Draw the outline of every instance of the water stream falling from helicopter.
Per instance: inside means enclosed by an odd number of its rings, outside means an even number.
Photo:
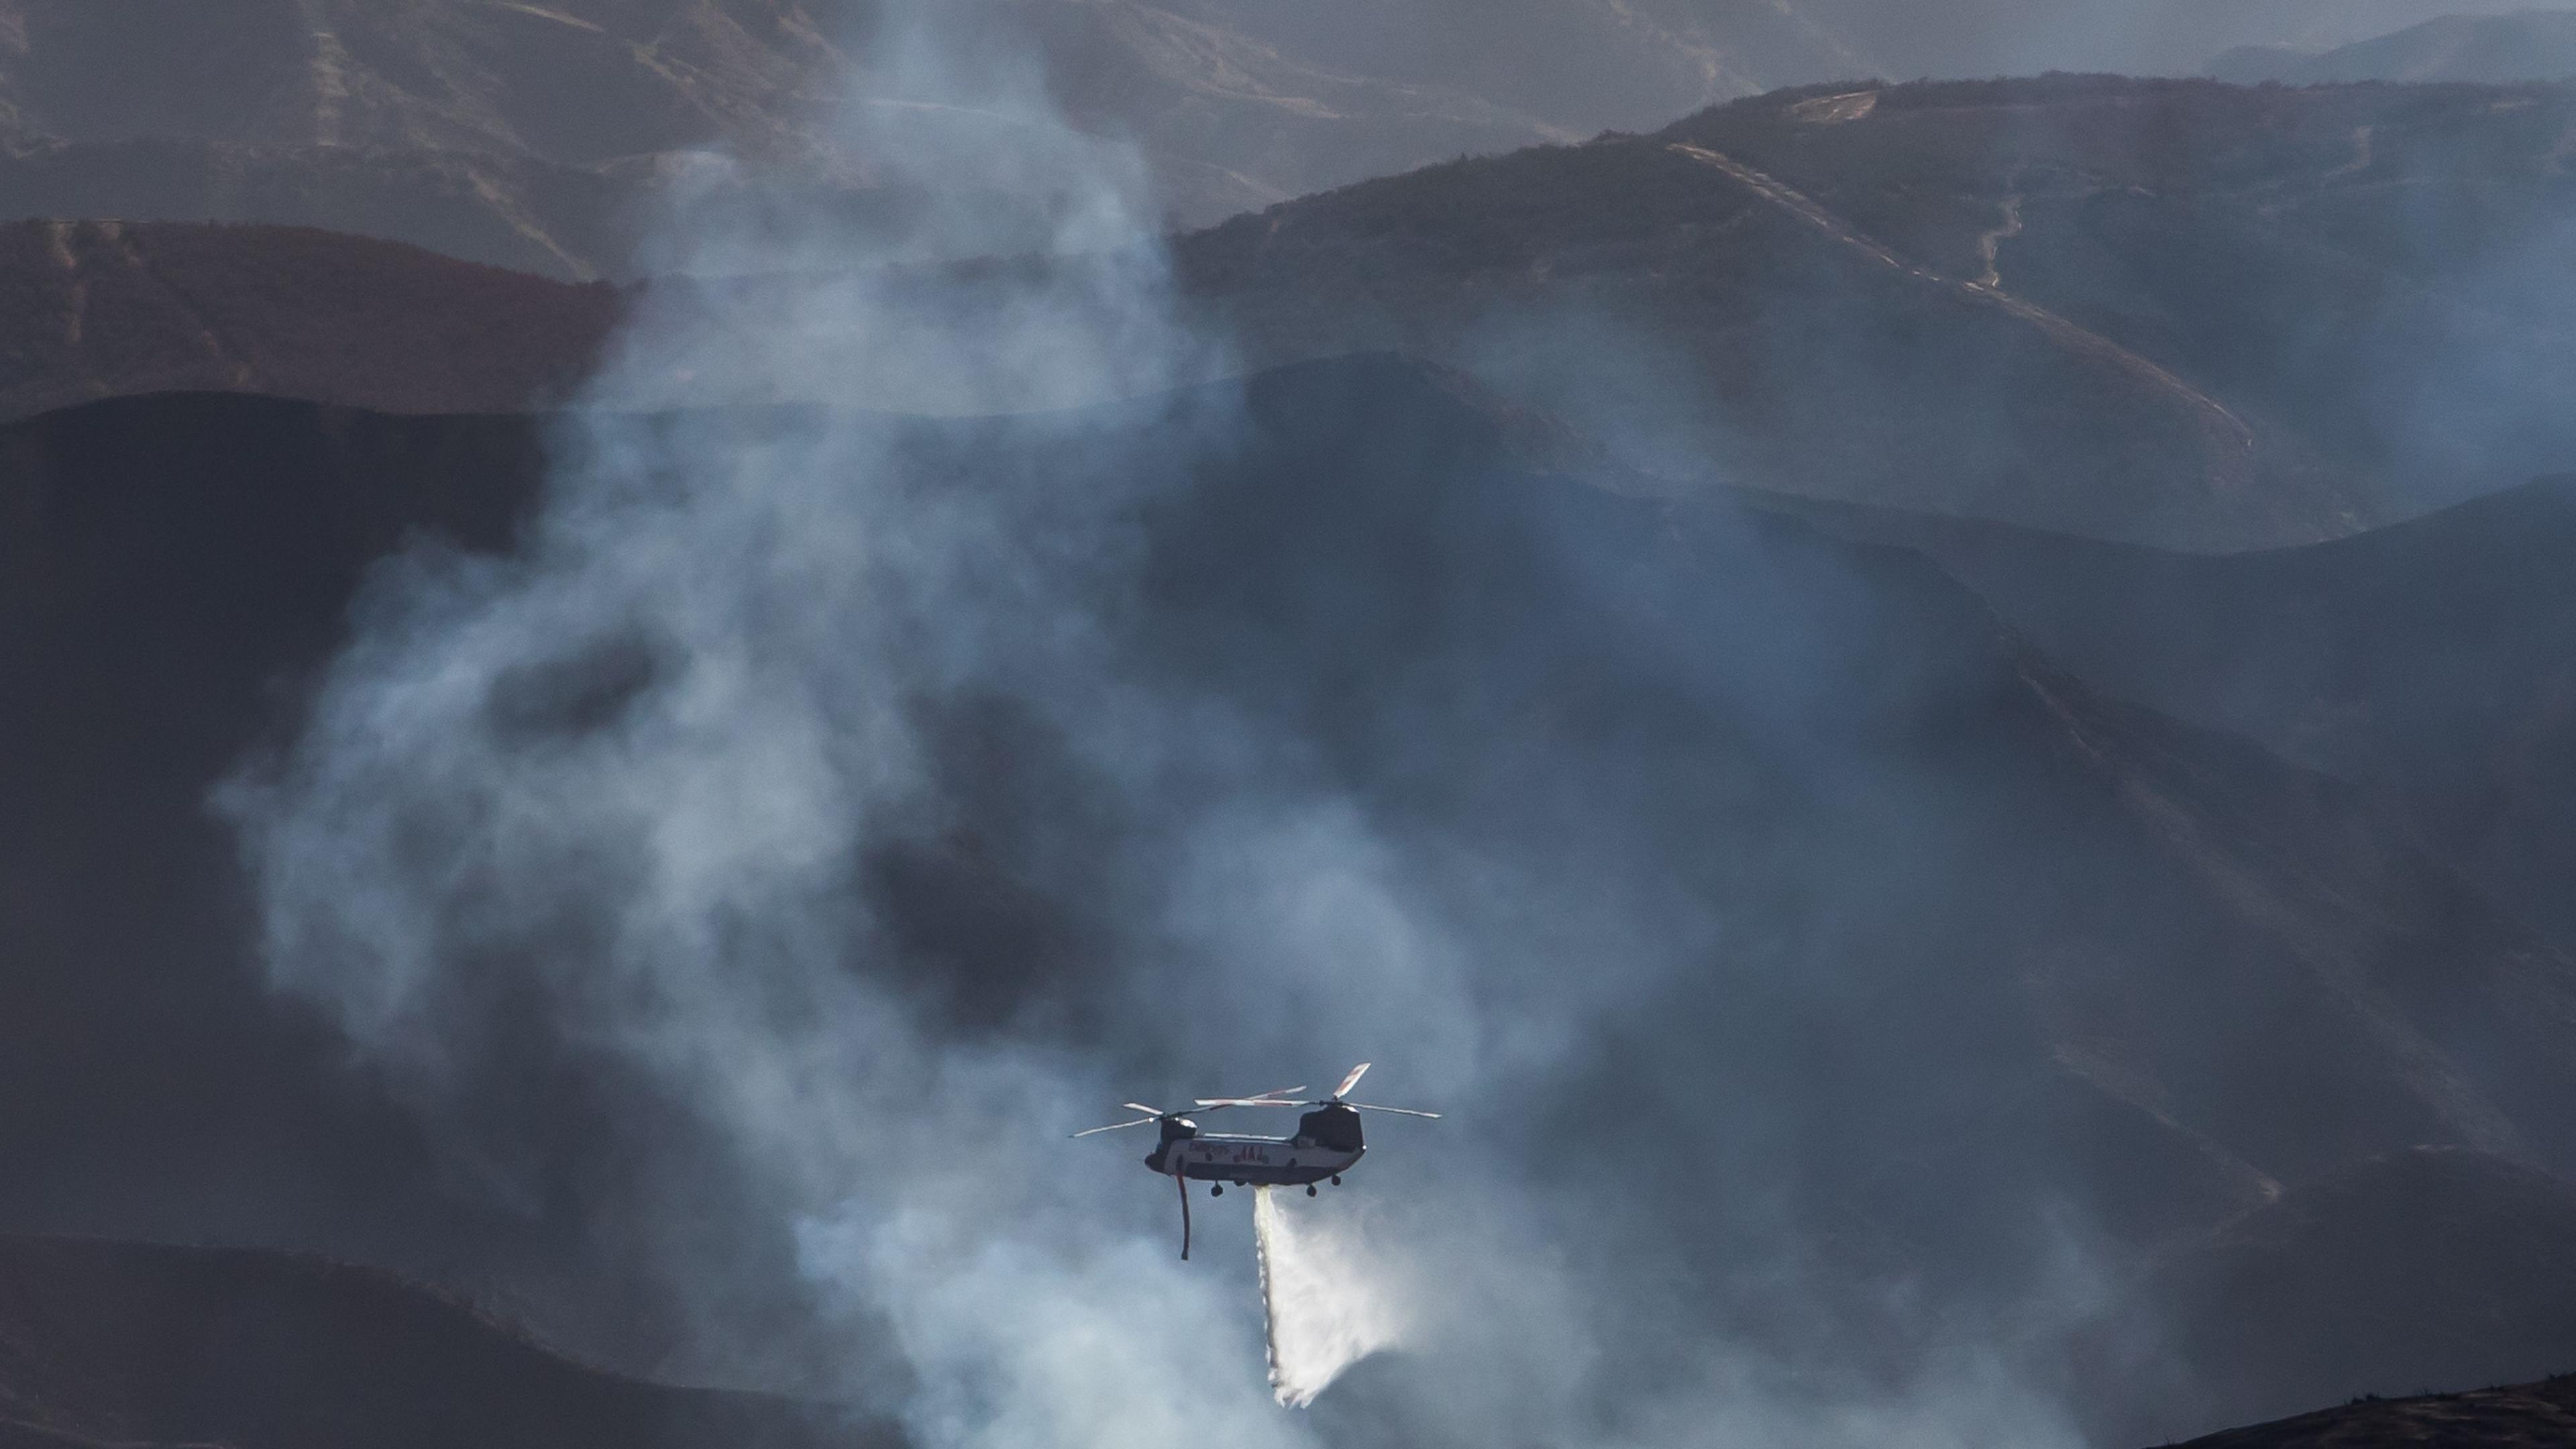
[[[1305,1408],[1348,1367],[1371,1354],[1401,1345],[1404,1327],[1399,1313],[1354,1259],[1351,1245],[1334,1233],[1295,1225],[1268,1186],[1255,1187],[1253,1221],[1265,1316],[1265,1340],[1270,1382],[1280,1405]]]

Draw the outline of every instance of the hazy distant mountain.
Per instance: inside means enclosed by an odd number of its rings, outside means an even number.
[[[1936,5],[1887,0],[1795,0],[1794,9],[1817,25],[1830,27],[1859,52],[1878,58],[1875,68],[1838,75],[1877,74],[1893,80],[1918,77],[1970,78],[2061,70],[2168,76],[2195,74],[2213,52],[2240,45],[2292,45],[2320,49],[2364,39],[2445,14],[2502,12],[2529,7],[2530,0],[2173,0],[1956,0]]]
[[[2305,84],[2364,81],[2506,83],[2576,77],[2576,9],[2535,9],[2500,15],[2442,17],[2385,36],[2318,51],[2282,46],[2252,46],[2229,50],[2210,61],[2206,71],[2215,78],[2241,83],[2272,81]]]
[[[466,258],[574,279],[634,274],[638,239],[673,195],[709,187],[775,189],[867,228],[899,225],[916,198],[870,164],[837,118],[924,101],[871,27],[878,0],[563,0],[549,7],[488,0],[243,0],[224,9],[142,10],[70,0],[0,0],[0,216],[243,221],[317,226],[415,242]],[[2178,1],[2146,9],[2087,0],[1971,0],[1928,19],[1921,6],[1870,0],[1043,0],[957,0],[955,30],[984,29],[1034,48],[1051,97],[1078,125],[1137,143],[1166,215],[1183,227],[1442,159],[1654,126],[1713,102],[1821,79],[2068,68],[2178,70],[2172,38],[2304,39],[2322,23],[2297,7]],[[2336,25],[2414,18],[2419,0],[2337,11]],[[1010,127],[931,95],[955,124]],[[741,158],[742,173],[707,164],[711,149]]]
[[[2576,429],[2550,381],[2576,369],[2576,314],[2559,283],[2576,200],[2560,176],[2576,88],[2537,89],[2503,106],[2483,91],[2255,90],[2201,82],[2058,78],[1781,93],[1711,109],[1658,133],[1433,168],[1242,217],[1179,244],[1182,274],[1255,358],[1273,360],[1381,346],[1450,362],[1540,401],[1682,491],[1713,480],[2214,552],[2326,538],[2576,464]]]
[[[799,164],[819,187],[847,181],[818,166],[812,127],[833,99],[844,59],[793,0],[662,0],[644,5],[575,0],[557,8],[460,0],[248,0],[219,7],[97,6],[73,0],[0,0],[0,215],[271,222],[313,225],[419,242],[468,258],[580,278],[626,265],[635,218],[668,179],[654,155],[720,144],[761,160]]]
[[[154,12],[68,0],[0,0],[0,215],[266,222],[323,226],[416,242],[469,258],[575,278],[631,272],[636,235],[677,179],[708,174],[689,154],[718,147],[742,158],[763,183],[862,211],[903,206],[835,127],[853,98],[905,99],[902,78],[880,73],[864,0],[566,0],[552,8],[477,0],[250,0],[223,10]],[[1456,49],[1445,44],[1370,56],[1368,9],[1278,24],[1279,7],[1113,0],[996,0],[994,26],[1034,35],[1055,98],[1077,122],[1137,140],[1172,217],[1189,224],[1427,161],[1585,134],[1609,115],[1645,124],[1752,85],[1606,7],[1568,10],[1550,44],[1573,88],[1519,90],[1482,71],[1415,64]],[[1535,42],[1534,28],[1480,21],[1474,32],[1506,46]]]
[[[2576,88],[2539,88],[2502,107],[2473,90],[2245,90],[2216,83],[2064,80],[1790,92],[1720,107],[1661,132],[1432,168],[1286,204],[1179,241],[1181,284],[1254,364],[1386,349],[1452,365],[1564,422],[1649,489],[1684,495],[1719,483],[2216,553],[2336,537],[2576,465],[2576,427],[2550,383],[2576,367],[2576,309],[2555,282],[2576,202],[2554,169],[2576,114]],[[0,369],[0,416],[153,386],[237,387],[398,411],[506,408],[580,373],[623,305],[616,294],[443,266],[420,254],[309,235],[288,242],[322,271],[455,298],[430,347],[391,344],[434,324],[413,315],[352,329],[365,288],[286,285],[262,232],[31,226],[0,252],[0,272],[29,322],[18,383]],[[239,378],[221,337],[256,314],[259,360]],[[158,331],[72,325],[122,308],[170,314]],[[174,299],[203,292],[216,348]],[[369,369],[308,364],[380,354]],[[172,286],[145,285],[137,254]]]
[[[1965,78],[2071,70],[2153,75],[2190,74],[2216,49],[2239,44],[2337,45],[2449,13],[2514,10],[2525,0],[2173,0],[1760,0],[1311,0],[1293,5],[1251,0],[1158,0],[1344,72],[1432,81],[1578,129],[1646,128],[1710,100],[1827,80]]]
[[[1840,27],[1813,19],[1810,6],[1743,0],[1321,0],[1289,5],[1261,0],[1159,0],[1163,7],[1255,41],[1327,72],[1427,85],[1474,97],[1585,136],[1607,127],[1642,129],[1718,100],[1821,77],[1870,74],[1883,63],[1850,42]]]
[[[85,144],[153,137],[255,147],[319,145],[517,155],[574,165],[701,144],[716,136],[755,154],[802,154],[816,107],[829,102],[841,56],[797,0],[571,0],[557,7],[453,0],[242,0],[221,10],[86,5],[74,0],[0,0],[0,90],[15,147],[50,141]]]

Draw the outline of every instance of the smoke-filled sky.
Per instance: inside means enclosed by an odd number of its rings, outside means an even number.
[[[688,1314],[687,1371],[837,1395],[900,1415],[923,1446],[2066,1444],[2080,1439],[2045,1341],[2100,1307],[2125,1228],[2098,1220],[2088,1175],[2117,1144],[2067,1151],[2019,981],[2057,969],[2104,975],[2161,947],[2224,963],[2246,948],[2166,908],[2189,892],[2091,819],[1999,643],[1992,622],[1929,571],[1722,512],[1688,517],[1522,475],[1437,387],[1396,366],[1221,386],[1230,344],[1179,320],[1134,156],[1062,125],[1010,33],[931,2],[890,12],[874,53],[912,105],[851,107],[850,139],[927,195],[975,196],[861,252],[822,218],[677,207],[657,245],[686,267],[784,277],[754,294],[654,293],[560,431],[542,511],[507,556],[419,546],[377,570],[303,730],[220,792],[256,886],[270,984],[333,1021],[439,1144],[454,1192],[545,1213],[564,1201]],[[1300,1302],[1395,1340],[1299,1414],[1272,1398],[1246,1200],[1200,1198],[1194,1259],[1178,1262],[1172,1185],[1139,1169],[1147,1140],[1065,1138],[1139,1101],[1327,1083],[1365,1058],[1372,1098],[1447,1112],[1441,1123],[1380,1119],[1350,1187],[1291,1200]],[[1822,12],[1818,20],[1972,69],[2183,52],[2179,35],[2041,17]],[[867,263],[1039,250],[1086,263],[1021,269],[957,293]],[[833,406],[639,414],[682,387],[726,397],[823,396]]]

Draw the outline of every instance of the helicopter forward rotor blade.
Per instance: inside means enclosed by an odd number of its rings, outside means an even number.
[[[1335,1100],[1343,1099],[1370,1069],[1372,1064],[1367,1062],[1356,1065],[1330,1096]]]
[[[1435,1120],[1440,1119],[1440,1113],[1352,1102],[1342,1104],[1353,1108],[1406,1115]]]
[[[1160,1120],[1160,1114],[1099,1127],[1071,1134],[1073,1138],[1086,1137],[1100,1133],[1151,1124]]]
[[[1195,1105],[1204,1108],[1257,1105],[1301,1105],[1290,1100],[1294,1094],[1308,1089],[1304,1085],[1281,1089],[1251,1096],[1215,1099],[1196,1099]]]

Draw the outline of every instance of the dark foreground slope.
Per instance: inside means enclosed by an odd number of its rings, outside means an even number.
[[[1435,168],[1289,204],[1183,241],[1179,259],[1188,281],[1268,359],[1385,346],[1449,360],[1534,393],[1679,487],[1716,480],[2210,552],[2333,537],[2576,462],[2576,440],[2548,383],[2576,361],[2576,335],[2555,270],[2576,211],[2562,140],[2576,124],[2576,88],[2244,89],[2208,83],[2056,78],[1778,93],[1709,110],[1660,132]]]
[[[886,1430],[850,1423],[833,1409],[752,1395],[672,1388],[612,1375],[562,1357],[469,1307],[387,1274],[304,1257],[68,1239],[0,1237],[0,1444],[222,1444],[237,1449],[328,1449],[355,1444],[434,1449],[648,1449],[811,1449],[896,1443]]]
[[[1069,418],[906,424],[896,452],[921,487],[1081,489],[1083,458],[1147,479],[1108,621],[1120,676],[1254,720],[1383,833],[1436,859],[1471,838],[1481,869],[1541,882],[1568,924],[1609,909],[1645,950],[1681,953],[1668,985],[1604,1022],[1601,1060],[1545,1104],[1576,1122],[1547,1171],[1690,1207],[1650,1266],[1608,1259],[1600,1274],[1687,1273],[1713,1323],[1830,1321],[1818,1353],[1905,1342],[1906,1304],[1932,1299],[2009,1315],[2032,1284],[2026,1248],[2079,1221],[2158,1372],[2208,1389],[2192,1422],[2167,1427],[2081,1372],[2069,1381],[2115,1439],[2241,1420],[2334,1343],[2336,1381],[2385,1392],[2389,1343],[2299,1299],[2277,1338],[2246,1346],[2209,1322],[2244,1308],[2156,1273],[2246,1212],[2426,1142],[2549,1173],[2568,1171],[2576,967],[2484,902],[2369,799],[2245,744],[2114,703],[2023,647],[1976,597],[1918,558],[1725,506],[1640,503],[1534,470],[1487,407],[1434,373],[1366,357],[1265,375],[1244,390],[1240,447],[1182,449],[1167,405]],[[0,432],[0,667],[17,686],[1,697],[0,844],[9,937],[5,1220],[161,1236],[297,1243],[511,1288],[553,1335],[653,1362],[680,1310],[637,1285],[720,1277],[738,1295],[692,1321],[771,1371],[791,1360],[800,1292],[781,1230],[721,1200],[721,1172],[681,1173],[698,1229],[647,1242],[591,1230],[705,1144],[508,1000],[459,999],[443,1009],[495,1013],[462,1074],[463,1117],[434,1134],[261,991],[230,843],[203,805],[216,778],[291,724],[365,567],[419,529],[474,549],[501,548],[541,482],[544,422],[390,417],[255,399],[163,396],[51,414]],[[1222,786],[1221,758],[1147,788],[1111,788],[1005,692],[933,702],[940,808],[880,843],[863,876],[889,942],[875,962],[953,1028],[1095,1041],[1112,964],[1140,948],[1102,904],[1168,876],[1188,843],[1158,838],[1158,791]],[[2518,1262],[2460,1267],[2457,1295],[2424,1306],[2461,1372],[2502,1376],[2532,1345],[2509,1305],[2556,1293]],[[2363,1243],[2387,1268],[2448,1262],[2440,1230],[2401,1210],[2364,1217]],[[617,698],[651,675],[548,719],[531,749],[614,726]],[[1759,1271],[1787,1232],[1832,1271],[1785,1287]],[[1753,1203],[1726,1185],[1743,1162],[1776,1167],[1777,1192]],[[1700,1119],[1707,1101],[1777,1103],[1782,1120]],[[1707,1154],[1659,1153],[1683,1112]],[[528,731],[523,709],[496,699],[492,727]],[[2535,1228],[2544,1243],[2576,1242],[2574,1221]],[[1050,849],[1071,828],[1097,848]]]
[[[2104,1419],[2127,1426],[2133,1440],[2168,1440],[2217,1422],[2265,1418],[2362,1397],[2522,1380],[2557,1372],[2576,1359],[2576,1185],[2492,1155],[2430,1146],[2364,1159],[2297,1188],[2163,1257],[2150,1272],[2150,1288],[2080,1336],[2079,1359],[2126,1403]],[[2120,1346],[2157,1332],[2150,1314],[2187,1344],[2174,1358],[2197,1366],[2191,1375],[2122,1359]],[[2415,1247],[2392,1255],[2387,1245],[2403,1239]]]
[[[2457,1446],[2461,1449],[2543,1449],[2576,1441],[2576,1375],[2527,1384],[2384,1400],[2377,1398],[2261,1425],[2221,1432],[2191,1441],[2190,1449],[2413,1449],[2417,1446]]]

